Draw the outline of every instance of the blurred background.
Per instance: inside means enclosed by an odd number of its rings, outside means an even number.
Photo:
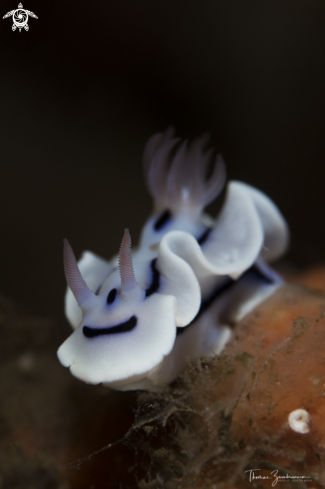
[[[287,265],[300,268],[325,261],[325,173],[324,169],[325,157],[325,4],[323,0],[159,0],[55,1],[23,0],[23,6],[37,15],[38,19],[29,18],[29,32],[12,32],[12,18],[0,21],[1,68],[0,89],[0,181],[1,189],[0,292],[16,300],[25,311],[59,318],[64,338],[70,329],[63,318],[63,296],[65,288],[62,260],[62,238],[68,237],[77,255],[87,248],[108,259],[118,251],[124,228],[129,227],[135,244],[144,222],[151,210],[151,200],[147,193],[142,176],[142,152],[146,139],[173,123],[179,136],[189,139],[209,131],[212,145],[225,156],[229,178],[243,180],[266,192],[277,204],[287,219],[292,233],[291,247],[286,259]],[[1,0],[1,16],[17,7],[19,0]]]

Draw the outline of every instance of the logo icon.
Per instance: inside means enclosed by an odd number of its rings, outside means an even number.
[[[22,28],[23,28],[27,31],[29,30],[28,21],[29,16],[38,19],[38,17],[32,12],[23,8],[23,4],[19,3],[18,8],[9,12],[6,13],[3,17],[3,19],[7,18],[11,16],[12,16],[13,21],[12,30],[14,31],[18,28],[20,33]]]

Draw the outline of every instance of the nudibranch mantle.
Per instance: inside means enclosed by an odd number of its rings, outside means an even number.
[[[218,196],[224,185],[226,177],[223,159],[218,156],[208,179],[206,175],[213,153],[205,150],[206,139],[201,138],[189,145],[175,138],[169,129],[164,134],[156,134],[148,141],[144,154],[144,166],[147,186],[154,199],[154,212],[145,223],[138,248],[132,253],[130,233],[125,230],[119,254],[109,262],[87,250],[78,263],[68,242],[64,242],[64,264],[68,287],[65,300],[65,311],[74,331],[58,350],[59,361],[76,377],[90,384],[102,383],[118,390],[158,390],[175,379],[189,362],[199,358],[218,354],[230,338],[233,325],[278,288],[282,281],[267,263],[280,257],[287,248],[289,237],[287,224],[275,204],[263,193],[242,182],[232,181],[228,183],[225,202],[221,211],[215,220],[203,212],[204,208]]]

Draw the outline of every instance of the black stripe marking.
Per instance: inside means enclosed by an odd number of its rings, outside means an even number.
[[[203,314],[212,304],[216,298],[231,287],[235,281],[229,277],[226,277],[224,282],[220,284],[220,282],[213,291],[208,298],[202,301],[201,304],[200,308],[198,312],[191,322],[186,326],[184,327],[177,327],[177,337],[180,333],[181,334]]]
[[[187,326],[183,327],[177,327],[177,335],[181,334],[192,324],[210,307],[217,297],[222,295],[226,291],[234,284],[238,282],[228,277],[226,277],[224,282],[217,285],[209,297],[202,301],[200,308],[197,314],[191,322]],[[263,274],[261,270],[256,266],[254,265],[245,272],[239,280],[244,277],[248,275],[254,276],[260,280],[262,279],[268,283],[272,284],[274,283],[270,278]]]
[[[154,229],[155,231],[159,231],[172,217],[172,215],[171,213],[168,209],[164,211],[163,212],[156,220],[154,224]]]
[[[197,238],[197,241],[199,245],[202,245],[208,238],[212,230],[212,228],[207,228],[201,235],[201,236]]]
[[[250,275],[253,277],[254,275],[257,279],[261,280],[261,279],[267,282],[268,283],[273,284],[277,282],[271,279],[271,277],[263,273],[263,271],[255,264],[243,274],[243,276]]]
[[[113,288],[109,293],[107,297],[107,304],[112,304],[115,300],[117,293],[117,289],[115,288]]]
[[[160,283],[160,274],[156,268],[156,263],[157,259],[156,258],[152,260],[150,265],[152,273],[152,279],[151,283],[149,287],[145,292],[145,296],[148,297],[154,293],[159,289]]]
[[[132,316],[129,320],[125,321],[125,322],[115,326],[104,328],[94,328],[86,326],[83,327],[83,334],[88,338],[92,338],[98,336],[114,334],[123,333],[129,332],[135,328],[137,323],[137,316]]]

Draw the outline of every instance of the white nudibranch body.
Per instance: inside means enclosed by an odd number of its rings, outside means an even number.
[[[59,361],[76,377],[90,384],[103,383],[115,389],[124,390],[145,389],[154,391],[173,381],[189,362],[201,357],[213,356],[219,353],[231,336],[231,327],[275,290],[283,282],[266,264],[282,255],[288,244],[288,228],[278,209],[270,199],[261,192],[244,183],[232,181],[228,184],[224,206],[215,220],[204,213],[204,207],[217,197],[225,182],[225,168],[221,156],[217,157],[211,176],[206,177],[212,154],[205,150],[205,139],[198,139],[189,145],[174,138],[171,131],[153,136],[147,144],[144,155],[144,166],[148,188],[154,199],[154,212],[145,223],[138,248],[132,254],[129,231],[125,230],[118,258],[107,261],[90,252],[85,252],[78,264],[69,243],[65,240],[64,251],[65,272],[68,285],[65,301],[65,311],[74,331],[58,350]]]

